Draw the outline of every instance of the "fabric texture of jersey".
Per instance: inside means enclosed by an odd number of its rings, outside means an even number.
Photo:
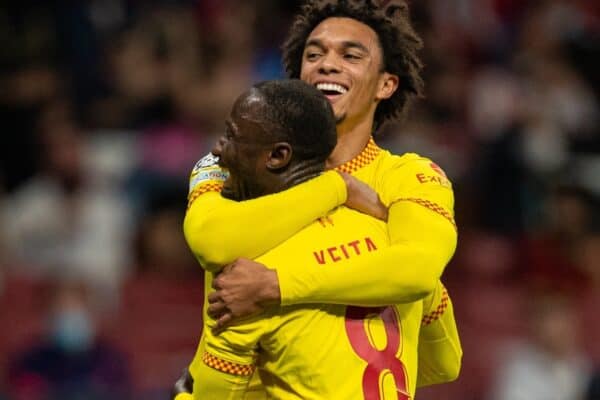
[[[416,385],[417,345],[424,304],[420,301],[391,307],[370,308],[350,307],[339,305],[291,306],[274,309],[259,317],[236,325],[216,336],[209,330],[215,322],[207,317],[203,363],[207,367],[238,378],[238,386],[249,379],[256,365],[270,398],[283,399],[361,399],[377,398],[380,391],[404,399],[412,398]],[[346,208],[340,208],[328,216],[314,223],[256,260],[261,263],[286,268],[291,264],[317,269],[343,263],[352,258],[365,256],[388,246],[388,237],[385,223]],[[199,377],[200,383],[195,388],[200,399],[212,390],[221,390]]]

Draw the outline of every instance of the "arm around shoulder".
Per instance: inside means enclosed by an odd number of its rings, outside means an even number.
[[[457,244],[457,230],[453,213],[454,197],[449,181],[433,168],[429,160],[419,159],[393,169],[384,178],[385,186],[380,193],[383,203],[389,205],[388,229],[391,245],[387,248],[320,269],[294,268],[279,269],[278,273],[282,304],[323,303],[365,306],[381,306],[415,301],[423,298],[433,291],[447,264],[453,255]]]
[[[225,199],[216,192],[207,192],[196,198],[189,206],[184,222],[184,234],[192,251],[204,268],[214,270],[241,257],[254,258],[287,239],[310,223],[346,201],[346,185],[338,173],[331,171],[311,180],[279,193],[241,202]],[[295,212],[289,212],[292,206]]]

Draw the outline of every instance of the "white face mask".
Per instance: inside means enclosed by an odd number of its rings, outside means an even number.
[[[81,309],[70,309],[61,311],[54,316],[52,323],[52,328],[53,340],[59,347],[68,352],[81,352],[89,349],[93,341],[94,335],[94,329],[92,321],[85,310]]]

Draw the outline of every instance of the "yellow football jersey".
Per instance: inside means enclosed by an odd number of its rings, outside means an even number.
[[[390,307],[367,308],[317,304],[274,308],[262,315],[229,328],[218,336],[209,331],[215,322],[206,316],[205,344],[202,359],[205,366],[233,376],[246,377],[229,386],[205,380],[201,371],[194,391],[196,398],[243,398],[238,386],[245,384],[256,367],[269,397],[277,399],[411,399],[416,388],[417,345],[423,312],[423,302],[419,301]],[[257,259],[261,263],[283,269],[292,264],[304,268],[323,269],[335,264],[344,265],[348,260],[377,252],[389,245],[386,224],[357,212],[341,207]],[[238,393],[238,397],[231,397],[231,393]]]
[[[325,268],[311,268],[284,257],[277,262],[263,261],[267,266],[284,267],[278,270],[283,305],[291,305],[309,303],[361,304],[369,307],[397,303],[421,304],[422,327],[418,345],[419,356],[418,387],[456,379],[462,354],[450,299],[440,282],[424,301],[415,303],[411,299],[422,298],[424,282],[431,282],[433,276],[438,276],[452,254],[456,243],[456,227],[453,216],[453,197],[451,184],[441,169],[431,161],[414,154],[395,156],[380,148],[371,140],[361,154],[338,169],[352,174],[372,186],[390,209],[390,226],[393,219],[396,229],[387,232],[394,246],[347,258],[355,250],[352,244],[319,250],[312,257],[316,263],[330,261]],[[185,235],[191,248],[205,268],[212,270],[239,257],[255,258],[296,233],[313,220],[345,201],[345,184],[336,172],[327,172],[320,177],[281,193],[239,203],[223,199],[218,193],[220,175],[214,173],[202,175],[198,172],[212,171],[214,164],[204,162],[194,174],[190,190],[189,207],[184,226]],[[205,352],[202,342],[190,369],[196,381],[215,376],[221,378],[217,370],[208,367],[201,361]],[[412,342],[403,339],[402,348],[415,351],[417,338]],[[407,373],[409,393],[414,393],[415,380]],[[240,365],[251,365],[234,357],[224,359]],[[248,381],[236,376],[235,382],[242,386]],[[402,362],[406,366],[411,358],[408,354]],[[376,336],[369,336],[371,343],[378,343]],[[356,226],[350,226],[348,232],[356,231]],[[289,212],[290,203],[294,205],[294,212]],[[400,317],[399,326],[406,331]],[[324,306],[343,309],[347,309],[342,306]],[[210,279],[206,288],[210,291]],[[248,344],[241,339],[240,345]],[[339,363],[341,371],[345,364]]]
[[[453,210],[454,200],[451,183],[440,168],[430,160],[411,153],[400,156],[393,155],[377,146],[372,139],[357,157],[336,169],[350,173],[373,187],[389,210],[388,229],[392,246],[387,250],[376,255],[349,260],[349,266],[343,269],[336,265],[321,271],[314,271],[291,268],[283,269],[279,277],[282,305],[312,303],[357,304],[375,306],[407,302],[421,298],[433,289],[456,247],[457,233]],[[208,177],[191,185],[188,210],[184,223],[184,232],[191,249],[205,269],[213,270],[240,257],[254,258],[275,246],[336,206],[345,203],[346,195],[343,179],[331,170],[308,182],[294,187],[284,192],[238,203],[222,198],[218,192],[220,186]],[[412,268],[397,268],[408,264]]]
[[[388,224],[391,246],[386,250],[368,257],[351,260],[345,269],[335,265],[324,271],[312,271],[300,270],[293,267],[284,269],[278,274],[282,304],[287,305],[313,302],[370,305],[396,304],[423,298],[424,294],[432,291],[444,268],[452,256],[456,247],[457,233],[453,210],[454,200],[451,183],[440,168],[430,160],[411,153],[400,156],[393,155],[377,146],[372,139],[363,151],[352,160],[336,168],[351,174],[371,186],[378,194],[381,200],[389,209]]]

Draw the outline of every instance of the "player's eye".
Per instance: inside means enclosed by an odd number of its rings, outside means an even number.
[[[344,55],[344,59],[353,61],[361,59],[361,56],[357,55],[358,54],[347,53],[345,54]]]
[[[313,61],[317,59],[321,56],[321,53],[312,51],[306,53],[305,58],[310,61]]]

